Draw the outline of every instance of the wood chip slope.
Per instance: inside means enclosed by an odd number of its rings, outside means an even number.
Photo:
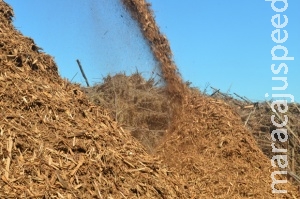
[[[244,126],[239,116],[233,112],[232,108],[222,102],[201,95],[188,92],[181,79],[176,66],[172,60],[172,53],[167,39],[160,31],[155,21],[154,16],[149,4],[144,0],[123,0],[124,5],[131,13],[133,18],[137,20],[145,38],[149,43],[155,56],[160,63],[163,76],[166,82],[170,97],[176,96],[179,100],[175,100],[171,105],[173,106],[172,126],[164,142],[157,152],[162,156],[166,163],[174,168],[174,172],[187,183],[184,188],[190,191],[188,198],[296,198],[300,197],[296,187],[290,184],[286,184],[284,188],[288,190],[288,194],[284,195],[275,195],[271,193],[271,173],[273,169],[270,161],[261,151],[258,147],[254,138]]]
[[[180,182],[176,182],[159,160],[151,157],[146,153],[142,146],[126,133],[114,122],[110,118],[105,110],[90,103],[77,85],[71,84],[59,76],[57,68],[52,58],[41,51],[30,38],[25,37],[12,26],[13,10],[4,2],[0,0],[0,152],[0,198],[181,198],[181,191],[177,188]]]

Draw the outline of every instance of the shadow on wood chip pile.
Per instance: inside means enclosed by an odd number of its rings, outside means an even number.
[[[109,75],[103,79],[103,82],[91,87],[83,88],[83,89],[91,101],[107,110],[111,111],[110,116],[122,126],[124,130],[128,131],[145,146],[148,152],[152,153],[165,133],[169,126],[171,112],[169,108],[170,103],[166,94],[166,89],[162,86],[158,86],[160,82],[155,82],[154,78],[152,78],[145,80],[140,73],[137,72],[129,76],[121,73],[111,76]]]

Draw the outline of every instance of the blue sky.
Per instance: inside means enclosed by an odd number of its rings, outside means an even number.
[[[288,48],[288,57],[294,57],[294,61],[272,61],[271,50],[276,44],[271,38],[271,32],[277,28],[272,26],[271,19],[273,15],[277,14],[271,7],[271,2],[262,0],[241,1],[237,0],[225,1],[221,0],[211,1],[189,0],[184,1],[158,0],[150,0],[159,26],[170,42],[175,61],[185,81],[191,81],[192,85],[203,90],[207,84],[226,92],[230,87],[230,91],[255,101],[261,101],[272,97],[265,98],[265,93],[274,94],[293,94],[298,103],[300,99],[300,11],[300,0],[288,0],[289,4],[287,10],[279,14],[288,16],[288,25],[281,30],[281,38],[285,37],[282,30],[288,31],[288,39],[282,45]],[[25,1],[15,0],[6,0],[14,9],[15,15],[14,24],[23,34],[34,39],[37,44],[54,57],[58,65],[61,76],[70,79],[78,73],[72,81],[84,84],[75,60],[79,59],[84,67],[88,78],[91,83],[99,82],[105,74],[125,71],[130,74],[137,69],[146,75],[150,75],[157,65],[135,22],[131,20],[129,14],[120,7],[119,0],[54,0],[50,1],[30,0]],[[272,81],[272,77],[287,77],[288,87],[285,91],[274,91],[271,87],[282,86],[282,82]],[[273,74],[271,70],[271,64],[275,64],[276,69],[280,63],[285,63],[288,67],[288,73],[284,75],[283,70],[277,75]],[[274,4],[279,8],[283,7],[283,2]],[[275,55],[282,56],[284,52],[279,50]]]

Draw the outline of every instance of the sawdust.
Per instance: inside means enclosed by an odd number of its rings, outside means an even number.
[[[179,72],[172,58],[172,54],[171,50],[170,45],[167,39],[160,31],[158,26],[155,21],[152,10],[150,8],[150,4],[143,0],[142,1],[136,0],[121,0],[125,6],[129,11],[134,19],[138,21],[141,30],[144,36],[148,42],[155,57],[160,64],[160,68],[164,79],[166,83],[166,88],[170,96],[175,101],[179,103],[184,101],[186,89]]]

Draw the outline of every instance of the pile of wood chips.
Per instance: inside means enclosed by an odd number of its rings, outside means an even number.
[[[169,103],[168,98],[160,87],[153,85],[150,80],[146,80],[138,74],[127,76],[123,74],[118,74],[104,78],[103,82],[92,87],[83,89],[92,101],[105,108],[113,111],[112,117],[117,113],[118,121],[136,138],[154,155],[160,155],[164,161],[178,178],[184,181],[187,192],[186,198],[209,197],[216,197],[225,198],[229,197],[240,198],[273,198],[277,195],[271,195],[271,171],[275,171],[270,164],[270,158],[276,154],[271,151],[270,124],[270,107],[265,103],[252,103],[232,98],[228,95],[215,93],[212,97],[206,95],[194,88],[190,88],[190,96],[188,101],[181,110],[181,115],[177,115],[173,121],[165,122],[171,119],[166,116],[166,112],[160,106]],[[298,111],[297,106],[291,106],[288,114],[292,123],[297,121]],[[298,194],[292,184],[280,187],[289,190],[292,195],[284,195],[283,198],[294,198]],[[155,120],[163,115],[162,120],[167,124],[172,123],[173,125],[162,126],[158,123],[150,122]],[[290,127],[294,129],[300,124],[296,123]],[[152,129],[161,129],[157,135],[156,133]],[[282,148],[287,146],[276,146]]]
[[[89,102],[78,85],[74,85],[63,79],[58,75],[57,68],[51,57],[39,51],[32,39],[25,37],[16,30],[12,24],[13,11],[5,2],[1,1],[0,6],[0,131],[0,198],[181,198],[180,181],[176,181],[159,160],[147,154],[141,144],[134,140],[130,134],[123,132],[116,122],[112,121],[105,110]]]
[[[133,18],[136,19],[145,38],[148,41],[153,53],[161,65],[161,71],[166,82],[169,98],[176,100],[171,100],[172,114],[171,128],[169,129],[164,142],[157,150],[157,154],[161,155],[166,164],[175,169],[174,171],[182,179],[186,182],[185,188],[189,192],[188,198],[289,198],[299,198],[299,194],[295,186],[288,184],[282,186],[289,191],[287,195],[273,195],[271,192],[271,172],[280,168],[272,168],[270,161],[262,152],[258,147],[256,142],[253,136],[244,126],[239,115],[234,113],[233,108],[227,105],[222,101],[218,101],[189,90],[183,83],[176,66],[172,60],[172,54],[169,43],[165,36],[161,33],[155,21],[154,16],[149,4],[144,0],[123,0],[124,5],[130,12]]]
[[[290,198],[299,198],[300,196],[296,186],[290,183],[275,186],[278,189],[288,190],[288,194],[271,194],[271,172],[281,170],[280,168],[273,168],[270,159],[260,150],[252,133],[244,127],[240,116],[234,112],[232,107],[221,100],[217,100],[206,96],[192,95],[183,107],[181,116],[174,121],[175,128],[166,135],[164,144],[159,147],[157,152],[171,168],[176,168],[176,172],[186,183],[190,193],[189,198]],[[286,176],[277,176],[277,179],[286,179]]]
[[[154,155],[149,155],[143,146],[111,119],[108,111],[90,102],[80,87],[62,79],[58,74],[57,67],[51,57],[41,52],[31,39],[23,36],[12,25],[13,10],[5,3],[0,0],[0,152],[0,198],[148,198],[161,198],[165,199],[182,198],[300,198],[297,187],[289,183],[276,187],[288,190],[287,194],[275,195],[271,193],[271,173],[273,169],[269,160],[259,149],[253,136],[244,126],[239,115],[235,114],[230,106],[219,100],[204,96],[197,92],[186,89],[177,73],[176,67],[170,60],[171,53],[167,41],[160,36],[151,11],[145,1],[126,0],[126,5],[136,11],[136,17],[149,24],[142,24],[143,29],[157,30],[150,32],[157,47],[156,52],[162,65],[170,68],[162,68],[169,93],[180,99],[176,110],[172,112],[171,124],[160,146],[156,147]],[[176,102],[171,107],[176,108]]]
[[[257,141],[258,145],[265,155],[266,155],[270,158],[272,158],[274,154],[271,146],[274,142],[277,148],[283,148],[288,150],[286,154],[288,155],[289,167],[289,171],[294,173],[295,175],[300,176],[300,157],[299,153],[300,149],[300,104],[294,103],[287,103],[288,110],[284,113],[280,113],[278,110],[276,113],[271,109],[272,101],[256,102],[251,101],[245,97],[240,96],[235,93],[234,94],[240,98],[238,99],[234,98],[232,95],[218,91],[214,93],[213,98],[221,100],[226,102],[239,116],[242,120],[245,127],[250,131]],[[278,141],[273,141],[271,137],[271,132],[276,129],[287,129],[288,136],[288,141],[282,143]],[[284,121],[284,115],[288,116],[288,122],[283,128],[279,128],[273,125],[271,119],[273,115],[275,116],[274,120],[279,124]],[[300,178],[298,177],[293,180],[298,181],[298,185],[300,182]],[[275,106],[276,111],[278,106]]]

